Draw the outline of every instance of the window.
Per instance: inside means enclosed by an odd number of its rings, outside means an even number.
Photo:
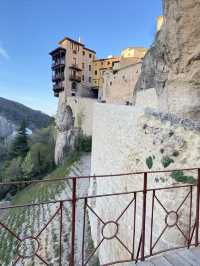
[[[72,82],[72,86],[71,89],[73,92],[77,91],[77,86],[76,82]]]
[[[102,60],[101,65],[103,65],[103,61]]]
[[[91,65],[89,65],[89,71],[91,71]]]
[[[91,77],[89,77],[89,81],[91,84]]]
[[[85,77],[84,79],[84,75],[82,75],[82,81],[84,81]]]
[[[92,54],[90,52],[89,57],[90,58],[92,58]]]
[[[83,54],[84,57],[85,55],[85,51],[84,50],[82,54]]]
[[[82,69],[84,69],[85,65],[86,64],[82,63]]]
[[[109,62],[108,60],[107,65],[110,65],[110,61]]]
[[[97,75],[97,70],[95,70],[95,75]]]

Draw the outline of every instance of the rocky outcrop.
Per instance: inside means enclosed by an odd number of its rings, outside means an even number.
[[[199,27],[200,21],[200,4],[199,0],[178,0],[174,1],[168,0],[164,0],[164,24],[161,30],[157,35],[154,43],[145,57],[140,78],[136,86],[136,91],[143,89],[156,88],[159,97],[160,111],[174,113],[180,116],[188,117],[197,120],[200,118],[200,31]]]
[[[8,121],[5,117],[1,116],[0,117],[0,138],[6,138],[11,135],[13,134],[13,133],[16,129],[16,125]]]
[[[74,120],[72,109],[67,105],[63,102],[64,103],[59,104],[59,106],[56,119],[57,133],[56,143],[55,150],[55,163],[58,164],[63,160],[65,154],[71,150],[73,148],[75,139]]]

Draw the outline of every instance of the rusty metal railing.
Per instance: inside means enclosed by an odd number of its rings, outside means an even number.
[[[140,260],[143,261],[147,258],[158,254],[162,252],[184,247],[189,248],[200,244],[199,240],[200,190],[200,169],[197,168],[183,169],[180,171],[196,173],[196,183],[192,184],[186,184],[175,182],[168,186],[147,187],[154,175],[162,174],[164,176],[176,170],[139,172],[111,175],[68,177],[62,179],[48,180],[40,180],[0,183],[0,186],[31,186],[41,186],[45,184],[57,186],[59,182],[63,182],[63,190],[66,185],[69,191],[64,194],[64,198],[59,198],[43,200],[35,200],[21,204],[15,204],[11,203],[10,206],[1,207],[0,210],[8,211],[0,218],[0,230],[8,235],[9,246],[13,250],[8,261],[4,263],[3,258],[0,258],[1,265],[20,265],[21,261],[37,258],[41,265],[52,265],[52,261],[48,258],[43,251],[45,247],[44,241],[41,240],[43,234],[57,218],[56,224],[58,233],[57,246],[59,250],[57,253],[57,259],[54,265],[68,265],[72,266],[77,265],[90,265],[91,261],[98,252],[101,252],[101,246],[110,243],[114,240],[125,250],[120,255],[126,254],[121,258],[116,257],[113,261],[108,261],[102,262],[102,265],[109,265]],[[40,217],[37,217],[34,211],[32,217],[37,220],[38,227],[33,227],[29,232],[19,225],[17,229],[9,225],[9,221],[12,217],[11,210],[20,209],[26,210],[32,208],[44,208],[49,205],[53,206],[49,217],[44,219],[44,224],[40,224]],[[102,182],[111,181],[117,183],[120,178],[126,179],[131,177],[132,184],[142,179],[142,189],[126,191],[104,191],[104,193],[79,193],[80,182],[95,181],[100,187]],[[98,229],[99,239],[92,250],[88,250],[86,241],[88,217],[89,213],[94,216],[99,225]],[[118,213],[117,217],[106,220],[105,213],[112,214],[112,200],[110,205],[105,205],[104,213],[102,213],[94,206],[92,206],[92,200],[99,201],[113,198],[113,204],[118,198],[120,203],[124,203],[125,207]],[[166,247],[159,246],[159,242],[163,239],[168,230],[175,230],[180,233],[181,239],[176,246]],[[176,208],[172,205],[173,209],[169,209],[163,201],[165,193],[174,190],[179,196],[178,191],[182,190],[183,197]],[[158,206],[162,211],[164,215],[159,217],[163,222],[164,227],[159,233],[157,229],[155,235],[155,216]],[[131,245],[120,236],[121,221],[126,224],[133,223],[130,229],[127,225],[126,238],[132,240]],[[106,230],[110,225],[113,229],[111,233]],[[66,210],[71,209],[66,220]],[[131,210],[132,216],[126,215],[128,210]],[[182,227],[181,219],[184,219],[184,230]],[[65,236],[67,233],[71,234],[66,241]],[[77,249],[77,245],[81,245],[81,249]],[[183,210],[188,214],[183,216]],[[45,243],[49,245],[53,244],[53,239],[51,243]],[[124,202],[122,197],[127,197]],[[26,247],[31,245],[31,249]],[[64,205],[69,204],[68,208]],[[69,229],[70,232],[64,232]],[[68,229],[64,228],[69,225]],[[65,246],[67,241],[68,247]],[[136,181],[133,180],[137,177]]]

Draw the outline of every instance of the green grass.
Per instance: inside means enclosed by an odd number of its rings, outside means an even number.
[[[55,211],[52,211],[52,204],[47,204],[34,207],[18,208],[9,209],[4,217],[2,222],[17,234],[21,237],[34,235],[35,230],[39,232],[39,229],[45,224]],[[49,182],[33,184],[28,186],[16,194],[12,199],[12,205],[20,205],[32,203],[42,202],[46,202],[55,200],[56,195],[59,195],[68,185],[68,189],[70,189],[70,182],[65,181],[58,181],[56,182]],[[7,266],[12,265],[13,260],[16,256],[16,248],[18,241],[5,229],[1,228],[0,233],[0,266]],[[66,159],[62,166],[60,166],[51,173],[44,177],[44,179],[60,179],[68,176],[71,167],[75,162],[79,160],[79,154],[74,154]],[[52,258],[57,258],[59,253],[57,241],[54,241],[53,247],[54,253],[49,255]],[[53,231],[52,236],[54,240],[59,238],[58,232]],[[40,220],[43,220],[42,225],[40,224]],[[48,241],[46,238],[45,240],[47,243]]]

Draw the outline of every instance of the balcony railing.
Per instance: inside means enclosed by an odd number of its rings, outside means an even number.
[[[64,87],[62,83],[57,84],[53,85],[53,88],[54,92],[60,92],[64,90]]]
[[[80,76],[76,74],[71,74],[69,78],[71,82],[72,81],[81,82],[81,76]]]
[[[117,243],[120,245],[120,256],[112,254],[113,261],[105,261],[100,265],[114,265],[127,262],[142,260],[162,252],[185,247],[189,248],[200,244],[199,231],[200,201],[200,169],[193,168],[179,170],[144,172],[138,172],[122,174],[95,176],[69,177],[62,179],[0,183],[0,187],[17,187],[32,186],[35,190],[35,196],[38,192],[40,200],[35,198],[30,201],[30,189],[26,187],[23,197],[26,190],[29,195],[27,201],[14,205],[13,203],[8,206],[0,207],[0,211],[7,211],[0,219],[0,238],[1,242],[0,255],[1,265],[19,265],[28,261],[36,259],[39,264],[50,265],[56,261],[60,265],[82,266],[89,265],[97,252],[104,244],[104,254],[109,253],[111,247]],[[174,182],[170,185],[164,186],[163,179],[162,186],[152,187],[152,181],[162,174],[162,178],[172,173],[179,173],[186,173],[196,175],[196,181],[189,184]],[[94,216],[97,222],[93,224],[98,232],[99,240],[92,249],[87,247],[88,232],[88,214]],[[80,189],[81,184],[88,181],[104,185],[104,188],[109,188],[113,181],[114,185],[110,190],[97,194],[93,191],[91,195]],[[137,190],[131,190],[113,191],[121,178],[137,184],[141,180],[142,187]],[[158,245],[165,235],[171,231],[171,240],[179,233],[177,245]],[[176,203],[169,198],[173,190],[176,196]],[[57,220],[57,225],[54,235],[50,238],[51,226],[55,229]],[[93,203],[103,201],[98,210]],[[155,224],[163,224],[163,229],[159,231]],[[53,189],[57,189],[58,195],[52,198]],[[40,196],[44,187],[44,199]],[[160,207],[159,217],[155,217]],[[113,214],[112,219],[105,218]],[[56,256],[53,251],[56,244]],[[48,198],[48,187],[51,192]],[[113,230],[107,230],[111,226]],[[10,253],[6,257],[5,252]],[[126,241],[124,237],[131,240]],[[120,232],[123,232],[123,238]],[[42,238],[46,234],[46,238]]]
[[[73,69],[78,71],[82,71],[82,70],[77,64],[73,64],[68,68]]]
[[[62,60],[53,61],[51,66],[52,68],[52,69],[65,67],[65,60],[64,59]]]
[[[60,73],[56,74],[53,74],[52,76],[52,80],[53,82],[58,81],[63,81],[65,79],[64,74],[65,73]]]

